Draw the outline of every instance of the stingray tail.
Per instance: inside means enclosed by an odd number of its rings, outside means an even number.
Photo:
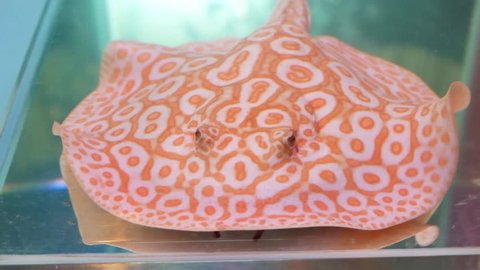
[[[309,32],[310,28],[310,13],[308,5],[307,0],[278,0],[273,12],[267,24],[274,24],[278,23],[285,24],[291,24],[296,26],[304,30],[305,32]]]

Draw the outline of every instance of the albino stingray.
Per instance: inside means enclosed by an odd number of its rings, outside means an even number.
[[[203,43],[190,43],[175,48],[132,42],[111,42],[105,51],[99,86],[74,109],[57,131],[62,139],[66,159],[80,185],[93,201],[111,214],[136,224],[161,228],[197,231],[246,230],[323,226],[332,226],[371,230],[382,229],[408,221],[434,210],[448,189],[455,170],[458,153],[458,141],[454,113],[466,107],[470,98],[468,88],[460,82],[453,83],[447,95],[440,99],[416,75],[394,64],[361,52],[331,37],[313,37],[309,35],[309,13],[306,1],[286,0],[279,2],[269,22],[244,39],[232,39]]]

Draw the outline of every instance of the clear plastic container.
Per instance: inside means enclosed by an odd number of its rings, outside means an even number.
[[[275,1],[221,1],[213,0],[191,1],[106,0],[64,1],[53,0],[46,3],[45,10],[29,46],[32,53],[27,54],[23,62],[23,73],[18,74],[13,92],[18,93],[10,98],[6,124],[0,135],[0,150],[5,158],[1,160],[0,175],[6,175],[0,198],[0,265],[31,262],[65,261],[73,256],[77,262],[112,262],[170,260],[285,260],[292,261],[316,258],[365,258],[435,256],[480,255],[480,125],[480,95],[478,90],[480,86],[480,68],[478,40],[480,11],[480,2],[472,0],[459,1],[384,1],[380,0],[310,1],[312,16],[312,35],[333,35],[359,49],[390,60],[415,72],[429,84],[440,96],[444,95],[450,82],[460,80],[470,84],[472,92],[472,105],[458,117],[461,140],[460,160],[452,188],[429,223],[438,225],[441,231],[439,239],[429,248],[421,248],[410,238],[384,250],[362,250],[320,251],[322,239],[315,229],[302,229],[292,232],[268,231],[260,241],[252,242],[252,232],[228,233],[218,240],[203,233],[178,234],[172,231],[161,243],[162,251],[153,255],[123,254],[127,251],[107,245],[88,246],[82,242],[66,186],[62,180],[58,162],[61,152],[61,141],[51,133],[52,122],[63,120],[69,111],[94,88],[97,82],[102,50],[109,40],[137,40],[173,46],[190,41],[215,39],[228,36],[239,37],[247,35],[265,22],[270,14]],[[33,63],[33,58],[37,59],[38,65]]]

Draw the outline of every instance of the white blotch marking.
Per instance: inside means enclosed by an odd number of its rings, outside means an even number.
[[[136,103],[131,103],[125,106],[118,110],[113,114],[112,119],[119,122],[128,121],[143,109],[143,103],[141,102],[134,102]]]
[[[255,78],[242,85],[240,96],[240,102],[244,103],[248,103],[253,106],[257,106],[265,103],[279,88],[278,84],[272,80],[268,78]],[[257,88],[262,87],[259,89]]]
[[[324,190],[328,191],[337,190],[341,190],[345,187],[346,183],[346,178],[342,168],[338,164],[334,163],[328,163],[324,164],[316,164],[309,172],[309,183],[313,184],[318,186]]]
[[[203,107],[215,97],[215,92],[206,89],[201,88],[192,90],[185,94],[181,97],[179,103],[180,109],[184,115],[191,115]]]
[[[186,210],[190,208],[189,200],[189,196],[188,195],[185,191],[180,190],[176,190],[163,196],[157,201],[156,205],[156,209],[167,212],[174,212],[182,210]],[[171,204],[172,201],[179,202],[177,201],[181,202],[177,204],[178,203]]]
[[[112,147],[110,151],[119,166],[123,171],[129,175],[131,179],[140,179],[140,175],[148,160],[149,155],[146,151],[142,146],[131,141],[122,141]]]
[[[128,135],[131,130],[132,126],[133,125],[129,122],[124,122],[107,131],[104,136],[105,140],[112,142],[116,142],[124,140]]]
[[[368,191],[378,191],[388,186],[390,182],[390,178],[388,173],[384,167],[372,165],[363,165],[353,169],[353,179],[358,187],[363,190]],[[368,181],[374,181],[373,183]],[[375,179],[370,179],[372,177]]]
[[[319,85],[323,82],[324,78],[323,72],[316,67],[312,64],[298,59],[285,59],[278,64],[276,72],[276,76],[281,80],[295,88],[308,88]]]
[[[344,190],[339,193],[337,200],[338,204],[348,211],[357,212],[358,212],[366,209],[367,203],[367,199],[363,195],[358,192],[349,190]]]
[[[264,28],[255,32],[246,39],[248,40],[255,41],[257,42],[266,40],[270,38],[276,33],[275,29],[271,28]]]
[[[311,50],[310,46],[309,46],[298,39],[289,37],[281,37],[274,40],[270,43],[272,49],[276,52],[280,54],[285,55],[304,56],[309,54]],[[291,48],[288,47],[291,46],[295,46]]]
[[[170,116],[171,112],[170,108],[164,105],[154,105],[149,107],[145,110],[139,118],[137,130],[134,134],[135,138],[142,139],[156,139],[165,131],[168,126],[168,120]]]
[[[192,136],[188,136],[183,134],[175,134],[166,138],[161,144],[162,149],[167,152],[173,153],[179,155],[188,155],[194,150],[193,145],[193,140]]]
[[[247,117],[250,111],[249,105],[248,107],[247,104],[232,104],[224,107],[217,112],[217,120],[223,124],[228,127],[238,127]]]
[[[153,81],[158,80],[160,80],[168,77],[175,73],[185,61],[185,58],[181,57],[172,57],[170,58],[162,59],[154,64],[149,75],[149,79]]]
[[[407,156],[410,151],[411,145],[410,138],[411,130],[411,126],[409,121],[397,119],[390,119],[386,124],[387,129],[389,134],[387,138],[383,144],[381,150],[381,155],[383,163],[387,165],[391,165],[398,164]],[[398,151],[398,146],[400,146],[402,150]]]
[[[244,79],[248,77],[251,73],[261,51],[261,46],[258,44],[252,44],[245,47],[233,54],[228,57],[219,67],[211,69],[207,74],[206,77],[210,82],[218,86],[226,86]],[[225,73],[227,77],[230,76],[229,72],[233,72],[237,73],[233,78],[229,79],[222,79],[221,75]],[[241,63],[235,63],[241,58]],[[234,71],[231,69],[235,67]]]
[[[207,56],[206,57],[202,57],[196,58],[184,64],[180,70],[180,72],[190,72],[198,70],[210,65],[211,65],[217,61],[217,59],[213,57]]]
[[[308,35],[308,33],[301,28],[298,27],[298,26],[290,24],[283,24],[281,27],[283,31],[292,36],[299,37],[304,37]]]
[[[255,162],[251,158],[246,155],[239,154],[239,155],[233,157],[226,161],[221,170],[225,176],[229,180],[228,184],[234,188],[239,188],[246,187],[253,182],[256,177],[260,174],[260,170]],[[244,171],[238,171],[237,168],[243,166]],[[237,176],[241,176],[243,177],[237,180]]]
[[[150,101],[155,101],[167,98],[174,94],[184,83],[186,79],[185,76],[178,76],[176,77],[171,77],[167,79],[158,85],[151,93],[148,97]]]
[[[319,193],[310,193],[307,200],[307,204],[312,210],[313,211],[318,213],[329,214],[336,213],[336,208],[334,202],[329,199],[326,195]]]
[[[292,126],[292,120],[289,114],[286,112],[282,110],[278,109],[267,109],[262,111],[261,111],[256,118],[256,122],[258,126],[262,128],[283,127],[287,126],[288,127]]]
[[[153,158],[153,165],[151,171],[152,182],[157,186],[172,187],[175,183],[179,175],[182,171],[180,168],[179,161],[170,159],[155,155]]]
[[[153,200],[156,195],[155,188],[153,184],[153,183],[132,178],[131,178],[129,182],[128,183],[128,193],[131,198],[135,201],[141,204],[147,204],[152,200]],[[124,205],[128,205],[126,202]]]
[[[251,195],[234,195],[229,198],[228,208],[230,213],[232,214],[232,219],[244,218],[248,217],[252,215],[256,212],[256,208],[255,204],[256,200],[256,197]]]

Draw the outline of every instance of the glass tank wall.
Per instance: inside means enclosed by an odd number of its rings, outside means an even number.
[[[79,101],[96,87],[102,50],[109,40],[136,40],[172,46],[187,42],[211,40],[229,36],[240,37],[248,35],[267,20],[275,1],[271,0],[178,0],[174,1],[142,0],[99,0],[67,1],[51,0],[48,7],[57,11],[45,16],[52,16],[52,25],[41,24],[38,31],[47,36],[47,42],[30,88],[27,101],[19,107],[24,118],[9,121],[7,125],[18,125],[18,138],[13,139],[8,150],[13,158],[0,168],[7,175],[0,196],[0,254],[96,253],[101,252],[125,252],[109,246],[87,246],[82,243],[66,187],[61,178],[58,161],[61,151],[61,140],[52,135],[52,122],[63,120]],[[392,61],[417,73],[442,97],[451,81],[460,80],[473,83],[472,78],[477,40],[479,2],[474,0],[416,0],[394,1],[372,0],[311,0],[310,4],[312,16],[311,32],[316,35],[332,35],[359,49]],[[432,248],[449,247],[480,247],[480,173],[475,166],[480,160],[477,154],[461,155],[460,165],[452,188],[430,223],[441,226],[441,235]],[[462,149],[480,144],[480,139],[469,136],[470,129],[464,129],[465,115],[469,124],[480,116],[471,110],[480,105],[477,90],[472,88],[474,99],[469,109],[459,117],[460,130],[464,137]],[[411,239],[397,244],[392,248],[405,249],[416,248],[415,242]]]

